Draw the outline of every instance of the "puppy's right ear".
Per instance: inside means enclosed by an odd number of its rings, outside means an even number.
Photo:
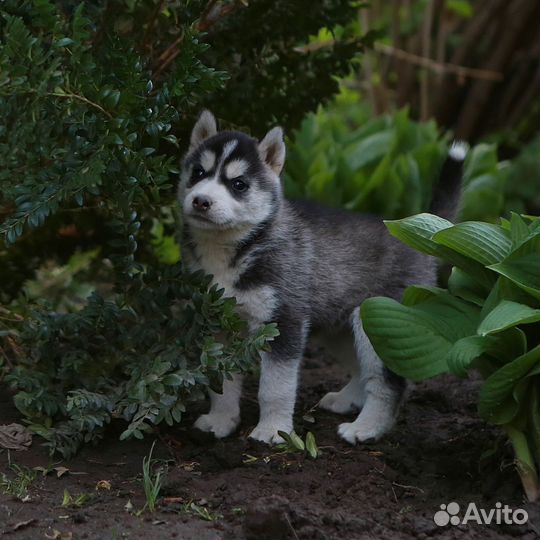
[[[217,133],[217,127],[215,118],[211,112],[207,110],[203,110],[193,129],[191,134],[189,152],[193,151],[198,146],[205,140],[211,137]]]

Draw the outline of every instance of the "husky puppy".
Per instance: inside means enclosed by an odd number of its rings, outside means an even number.
[[[338,414],[360,411],[355,421],[339,425],[338,434],[350,443],[373,441],[387,433],[394,424],[406,382],[384,367],[364,333],[358,307],[367,297],[379,295],[400,299],[406,286],[417,283],[436,284],[436,263],[434,259],[414,251],[390,236],[380,218],[285,199],[279,177],[286,159],[282,128],[272,128],[260,142],[241,132],[217,131],[215,117],[204,110],[192,131],[189,149],[183,163],[179,188],[179,200],[183,210],[183,259],[189,270],[204,270],[229,295],[237,298],[239,312],[253,330],[263,323],[276,322],[280,333],[273,343],[271,352],[262,353],[259,392],[260,420],[249,437],[268,443],[283,442],[277,431],[291,432],[300,365],[309,331],[319,328],[349,329],[354,337],[357,370],[345,387],[322,398],[318,406]],[[211,392],[210,412],[198,418],[194,426],[219,438],[230,435],[239,425],[242,375],[235,375],[232,381],[225,380],[222,394]],[[453,216],[458,202],[465,147],[459,144],[453,147],[444,165],[431,211],[448,218]]]

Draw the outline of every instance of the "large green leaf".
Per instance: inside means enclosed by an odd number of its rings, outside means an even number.
[[[540,298],[540,258],[539,254],[540,242],[540,234],[535,234],[533,237],[523,243],[503,260],[495,264],[491,264],[488,268],[496,272],[505,276],[512,281],[518,286],[532,295],[536,298]]]
[[[385,224],[391,234],[399,240],[413,248],[430,255],[437,255],[439,252],[439,246],[431,240],[432,236],[439,231],[453,226],[451,222],[438,216],[426,213],[422,213],[417,215],[398,220],[385,220]]]
[[[502,300],[494,309],[490,311],[480,324],[477,330],[478,335],[485,335],[497,333],[510,327],[540,321],[540,310],[532,308],[526,305],[506,300]]]
[[[540,346],[536,346],[535,348],[502,367],[486,379],[480,390],[479,401],[479,412],[481,416],[491,423],[500,424],[505,424],[512,421],[517,412],[519,405],[513,394],[516,386],[523,377],[535,374],[539,368],[540,362]]]
[[[433,236],[432,240],[439,245],[443,245],[459,253],[484,265],[490,265],[501,261],[510,253],[512,246],[512,242],[507,232],[500,226],[479,222],[465,222],[440,231]]]
[[[465,377],[467,370],[472,367],[479,368],[481,363],[474,361],[480,359],[483,363],[487,362],[494,366],[493,370],[497,370],[497,365],[501,365],[506,363],[525,353],[527,345],[525,334],[519,328],[510,328],[495,335],[475,336],[468,336],[456,341],[446,356],[446,362],[448,363],[449,371],[461,377]]]
[[[405,306],[391,299],[379,297],[366,300],[360,309],[364,328],[374,348],[387,366],[396,373],[413,380],[421,380],[449,371],[445,357],[455,342],[464,337],[474,334],[478,322],[479,308],[445,293],[441,293],[413,306]]]
[[[425,213],[398,220],[384,221],[390,233],[404,243],[417,250],[440,258],[447,261],[463,270],[481,286],[487,290],[496,282],[495,274],[488,270],[483,265],[472,258],[464,255],[455,250],[434,241],[435,236],[448,229],[454,228],[452,223],[438,216]]]

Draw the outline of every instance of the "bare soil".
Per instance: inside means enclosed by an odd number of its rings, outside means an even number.
[[[243,402],[243,420],[240,432],[221,442],[188,427],[159,431],[154,454],[168,469],[156,512],[138,512],[145,504],[141,478],[143,456],[148,455],[153,440],[119,442],[119,426],[112,426],[105,440],[96,447],[84,449],[74,460],[60,463],[49,456],[36,436],[30,451],[0,453],[0,470],[13,477],[8,460],[21,466],[36,467],[64,466],[70,470],[58,478],[56,470],[45,476],[40,473],[31,485],[27,503],[0,493],[0,537],[16,540],[49,538],[105,540],[111,539],[198,539],[316,540],[407,539],[498,539],[517,538],[528,540],[539,538],[540,523],[539,508],[524,502],[510,452],[499,432],[478,419],[475,401],[479,381],[443,377],[413,386],[394,432],[378,444],[352,447],[337,438],[337,424],[348,419],[311,408],[326,392],[340,388],[346,374],[317,353],[305,359],[296,418],[297,432],[312,431],[323,454],[315,460],[300,454],[280,454],[271,448],[248,441],[246,436],[257,422],[256,382],[250,383]],[[438,527],[432,517],[442,504],[456,501],[464,510],[471,501],[488,510],[498,502],[529,511],[529,521],[524,525],[465,525]],[[6,390],[0,388],[0,425],[21,420]],[[84,493],[90,497],[80,508],[61,506],[65,489],[74,497]],[[96,489],[98,482],[106,480],[111,488]],[[199,411],[194,411],[184,424],[189,427]]]

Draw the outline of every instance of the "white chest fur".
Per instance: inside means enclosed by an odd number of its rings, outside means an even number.
[[[195,243],[195,257],[186,259],[189,270],[202,270],[207,274],[211,274],[213,278],[212,282],[225,290],[225,297],[235,297],[238,305],[237,310],[240,315],[248,321],[250,328],[254,329],[264,322],[270,322],[277,306],[277,299],[274,289],[268,285],[262,285],[246,289],[235,286],[241,274],[251,262],[249,256],[240,261],[234,266],[230,266],[236,251],[236,247],[229,244],[222,244],[204,239],[208,241],[200,241]]]

